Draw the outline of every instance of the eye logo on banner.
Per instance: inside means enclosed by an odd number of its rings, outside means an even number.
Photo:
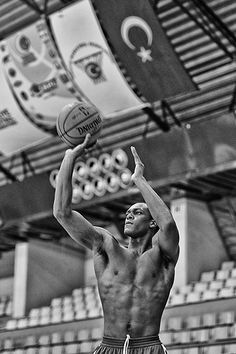
[[[131,41],[129,37],[129,33],[131,29],[137,27],[143,30],[145,33],[147,37],[147,42],[148,48],[143,47],[142,45],[139,49],[139,52],[137,52],[137,56],[139,56],[144,64],[148,61],[152,61],[153,59],[151,55],[151,49],[148,49],[149,48],[151,47],[153,39],[153,34],[151,29],[147,22],[141,18],[136,16],[130,16],[126,18],[122,21],[121,28],[121,35],[124,42],[131,50],[135,50],[137,49],[133,43]]]
[[[106,54],[110,59],[110,57],[107,51],[97,44],[92,42],[87,43],[82,43],[77,46],[73,51],[70,58],[70,70],[75,78],[76,77],[75,68],[78,68],[84,71],[87,75],[93,82],[94,84],[98,84],[102,82],[106,81],[106,79],[102,66],[103,55]]]
[[[112,118],[120,112],[126,110],[136,110],[146,106],[135,93],[124,76],[117,63],[111,51],[106,38],[103,33],[99,22],[89,0],[81,0],[70,5],[57,12],[53,13],[49,17],[50,28],[57,47],[70,77],[78,91],[83,97],[97,107],[105,118]]]

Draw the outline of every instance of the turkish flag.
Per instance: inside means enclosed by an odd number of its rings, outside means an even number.
[[[113,54],[116,54],[126,70],[127,74],[143,96],[151,102],[196,89],[194,84],[182,65],[172,48],[163,30],[151,5],[148,1],[140,0],[93,0],[92,2],[104,32],[113,50]]]

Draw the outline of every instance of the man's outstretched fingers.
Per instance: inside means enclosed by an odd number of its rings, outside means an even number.
[[[136,147],[131,146],[131,151],[133,155],[135,163],[135,164],[139,164],[143,166],[143,164],[135,148]]]

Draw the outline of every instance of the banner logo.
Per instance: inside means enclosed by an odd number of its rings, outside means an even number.
[[[58,87],[56,78],[53,78],[49,80],[38,84],[35,83],[31,85],[30,90],[31,96],[34,97],[41,97],[45,94],[49,94],[51,95],[53,94],[52,91],[56,90]]]
[[[15,50],[18,55],[21,59],[22,60],[22,64],[26,66],[32,62],[36,61],[36,58],[34,54],[31,50],[31,42],[29,38],[26,35],[22,34],[18,34],[15,38]]]
[[[145,46],[140,46],[139,51],[137,52],[137,56],[139,56],[144,64],[148,61],[152,61],[153,59],[151,55],[151,50],[150,48],[152,44],[153,39],[153,35],[152,30],[146,21],[145,22],[142,18],[135,16],[130,16],[126,18],[122,21],[121,28],[121,35],[124,42],[131,50],[135,50],[137,49],[133,43],[131,41],[129,35],[131,28],[136,27],[140,28],[141,29],[145,32],[147,38],[147,42],[148,48],[143,47]]]
[[[74,68],[78,68],[84,71],[88,77],[92,80],[94,84],[98,84],[107,80],[103,71],[102,66],[103,55],[105,54],[109,57],[109,53],[96,43],[90,42],[88,43],[82,43],[77,46],[73,51],[71,55],[70,62],[71,72],[74,73]]]
[[[4,110],[0,111],[0,129],[2,129],[12,125],[17,124],[16,120],[14,119],[8,110],[9,109],[2,109]]]

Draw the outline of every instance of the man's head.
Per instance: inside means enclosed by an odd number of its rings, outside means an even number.
[[[158,227],[156,223],[153,219],[147,206],[146,203],[140,202],[141,203],[136,203],[134,204],[127,210],[124,228],[124,232],[125,236],[128,236],[132,238],[138,238],[147,235],[147,233],[150,233],[154,235],[157,231]]]

